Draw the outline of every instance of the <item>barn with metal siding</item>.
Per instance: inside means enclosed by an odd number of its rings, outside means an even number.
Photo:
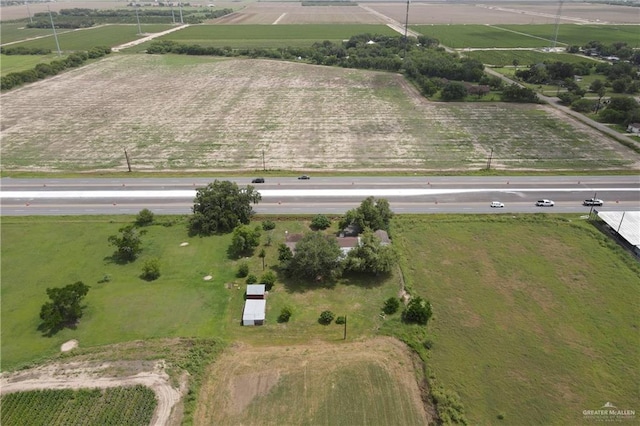
[[[246,296],[247,299],[264,299],[265,297],[265,284],[250,284],[252,285],[247,285]]]

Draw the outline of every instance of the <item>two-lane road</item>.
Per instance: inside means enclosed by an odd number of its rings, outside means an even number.
[[[294,177],[267,177],[265,183],[253,185],[261,192],[262,200],[254,209],[260,214],[311,214],[315,213],[340,214],[358,205],[365,197],[387,198],[396,213],[484,213],[507,212],[518,213],[548,211],[561,212],[589,212],[589,207],[582,206],[582,200],[595,196],[606,201],[601,210],[640,210],[640,176],[480,177],[313,177],[309,180],[299,180]],[[205,186],[216,178],[148,178],[124,179],[98,178],[76,179],[22,179],[2,178],[0,182],[2,189],[0,193],[2,215],[72,215],[95,214],[134,214],[146,207],[159,214],[182,214],[190,212],[197,188]],[[535,207],[535,201],[544,198],[554,200],[556,205],[552,208]],[[251,184],[251,178],[217,178],[236,182],[241,186]],[[503,202],[506,208],[491,209],[488,204],[495,200]]]

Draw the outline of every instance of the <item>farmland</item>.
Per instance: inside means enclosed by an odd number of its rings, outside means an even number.
[[[535,105],[433,103],[425,99],[396,74],[315,66],[292,62],[176,56],[114,55],[104,60],[3,95],[2,167],[4,171],[27,170],[34,171],[125,170],[124,148],[128,151],[136,171],[248,170],[261,168],[264,149],[267,168],[278,170],[439,170],[476,170],[484,166],[489,151],[494,147],[496,168],[512,170],[548,170],[621,169],[638,167],[639,157],[576,120],[559,115],[550,107]]]
[[[5,425],[18,424],[45,424],[49,425],[84,424],[116,425],[123,424],[148,424],[151,420],[156,404],[154,393],[148,388],[139,385],[134,387],[124,387],[101,390],[41,390],[8,394],[0,398],[2,408],[0,421]]]

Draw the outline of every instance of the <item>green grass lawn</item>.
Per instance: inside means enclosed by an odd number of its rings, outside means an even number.
[[[240,327],[244,300],[245,280],[235,276],[239,262],[245,261],[250,264],[250,273],[259,277],[264,273],[258,249],[250,259],[229,260],[226,254],[231,235],[205,238],[188,238],[185,222],[177,218],[175,226],[147,226],[148,233],[142,237],[144,251],[136,262],[125,265],[114,264],[108,259],[115,250],[106,240],[130,219],[125,217],[60,218],[4,218],[1,233],[3,243],[2,260],[2,369],[6,370],[57,353],[62,343],[74,337],[84,347],[141,339],[168,337],[215,337],[261,343],[306,342],[310,335],[330,340],[342,339],[342,327],[324,327],[317,322],[320,313],[327,308],[337,315],[348,315],[350,332],[357,336],[372,335],[383,301],[397,293],[399,284],[397,275],[385,278],[347,277],[334,287],[307,286],[298,282],[278,280],[269,297],[266,327]],[[80,280],[91,287],[86,300],[86,311],[76,330],[65,329],[49,339],[38,332],[40,306],[47,301],[46,288],[66,286]],[[309,232],[308,222],[279,221],[276,229],[270,232],[272,244],[266,247],[265,270],[277,265],[277,245],[284,240],[284,232]],[[150,257],[160,258],[161,277],[156,281],[147,282],[139,278],[144,260]],[[293,309],[293,317],[286,326],[277,323],[277,317],[285,304]],[[110,276],[110,282],[98,283],[106,275]],[[269,233],[263,231],[262,240],[265,244]],[[202,280],[207,275],[213,275],[211,282]],[[189,246],[181,247],[181,242],[188,242]]]
[[[561,24],[558,28],[558,36],[557,40],[560,45],[576,45],[580,46],[584,45],[590,41],[596,40],[606,44],[612,44],[618,42],[623,42],[628,43],[630,47],[637,48],[640,41],[638,34],[640,30],[640,25],[593,25],[571,24]],[[503,25],[495,26],[503,29],[525,33],[534,37],[538,37],[553,40],[557,26],[550,24],[544,25]]]
[[[434,307],[434,316],[430,325],[430,337],[433,342],[428,368],[444,386],[460,395],[471,424],[495,424],[502,412],[505,424],[578,424],[582,422],[582,410],[599,408],[608,401],[621,408],[633,409],[639,399],[640,362],[636,351],[640,346],[638,301],[640,297],[640,269],[637,262],[584,221],[576,217],[500,215],[491,218],[454,216],[404,217],[394,221],[394,243],[401,248],[405,263],[404,275],[414,292],[430,299]]]

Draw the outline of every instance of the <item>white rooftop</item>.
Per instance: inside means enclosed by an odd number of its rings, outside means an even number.
[[[640,246],[640,211],[598,211],[598,216],[603,220],[629,243],[634,246]]]
[[[266,299],[246,299],[243,314],[243,321],[255,321],[253,320],[261,321],[265,321],[266,305]]]
[[[247,288],[246,293],[248,296],[251,295],[264,295],[265,293],[265,284],[250,284],[252,285],[247,285]]]

